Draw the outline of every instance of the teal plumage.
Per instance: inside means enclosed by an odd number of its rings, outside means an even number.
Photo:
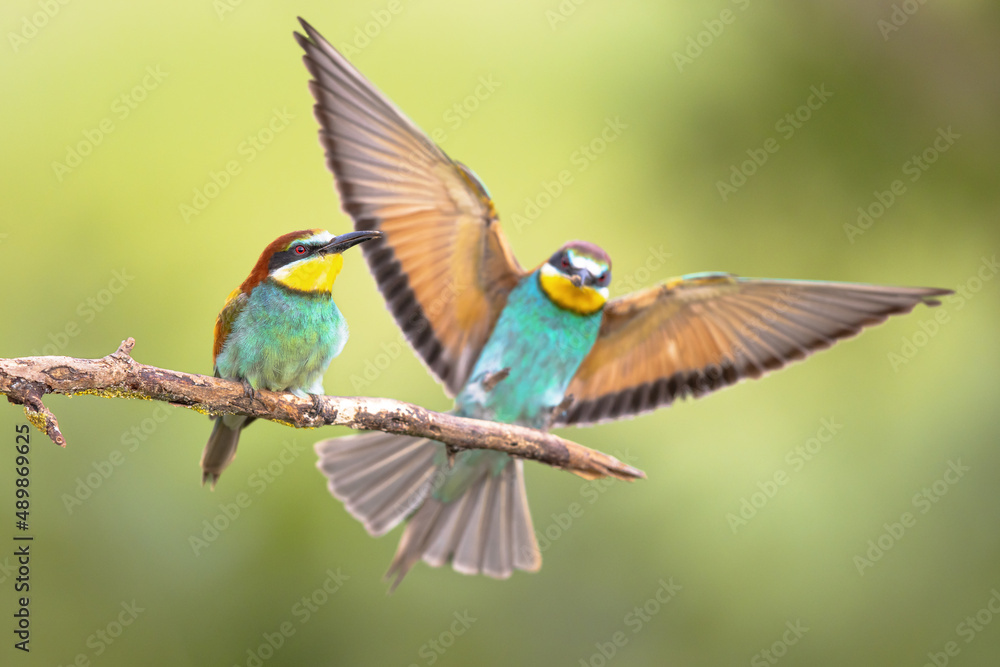
[[[497,211],[486,189],[471,169],[452,159],[304,20],[305,35],[296,34],[309,70],[321,140],[345,210],[360,230],[381,230],[385,237],[364,247],[364,254],[389,310],[428,369],[456,399],[456,414],[544,429],[564,425],[585,425],[642,414],[686,396],[698,397],[748,378],[757,378],[922,303],[933,307],[947,290],[844,283],[745,279],[726,273],[690,273],[609,301],[610,260],[601,248],[578,240],[567,243],[535,271],[522,270],[501,231]],[[504,578],[516,570],[537,570],[541,561],[527,504],[521,460],[488,451],[464,451],[449,459],[443,445],[423,439],[375,433],[322,441],[315,446],[330,490],[372,535],[381,535],[406,520],[406,526],[387,576],[395,576],[394,588],[419,559],[437,567],[449,562],[458,572]]]
[[[454,413],[462,416],[545,429],[552,420],[553,412],[563,400],[567,386],[596,339],[601,321],[600,313],[583,315],[558,307],[542,292],[538,271],[526,276],[510,294],[508,302],[470,375],[470,380],[456,398]],[[446,502],[455,501],[483,472],[498,477],[512,461],[507,454],[485,450],[460,452],[431,497]],[[490,376],[508,368],[508,375],[493,387],[483,387]]]
[[[291,392],[299,396],[323,393],[322,379],[333,358],[340,354],[349,336],[348,326],[330,293],[308,293],[291,290],[268,278],[252,290],[234,323],[224,346],[215,361],[219,377],[246,380],[253,389]]]
[[[601,321],[601,312],[583,315],[559,307],[541,290],[538,270],[524,278],[510,294],[508,301],[470,374],[470,380],[456,397],[456,415],[541,428],[547,427],[552,418],[551,411],[562,402],[567,386],[596,340]],[[509,376],[487,391],[482,388],[482,381],[490,375],[509,368]]]
[[[343,263],[340,253],[356,244],[378,237],[381,233],[353,232],[335,237],[327,231],[313,229],[294,232],[281,236],[266,247],[247,279],[231,293],[216,321],[213,352],[216,377],[243,381],[248,390],[288,391],[300,397],[324,393],[322,379],[333,358],[340,354],[349,336],[347,324],[332,298],[332,287]],[[202,457],[203,483],[210,480],[213,486],[235,456],[240,432],[254,420],[241,415],[228,414],[218,417]]]
[[[414,510],[388,576],[395,576],[394,588],[419,558],[437,565],[450,560],[458,571],[505,577],[514,569],[535,570],[541,563],[524,488],[523,462],[500,452],[477,450],[460,452],[449,462],[444,445],[426,440],[377,433],[326,441],[316,446],[321,456],[320,467],[330,479],[330,489],[375,534],[380,534]],[[580,313],[551,295],[552,281],[573,285],[560,271],[575,273],[581,289],[606,294],[611,265],[601,250],[580,242],[557,253],[546,265],[531,273],[524,274],[508,294],[503,309],[456,396],[453,411],[456,415],[546,429],[560,413],[568,386],[597,339],[603,318],[599,308]]]

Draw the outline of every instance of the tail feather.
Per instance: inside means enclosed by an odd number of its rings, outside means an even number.
[[[449,503],[436,499],[428,499],[410,519],[386,577],[395,577],[390,590],[395,589],[413,565],[421,559],[435,567],[450,561],[455,570],[464,574],[481,574],[500,579],[508,578],[515,569],[537,571],[542,563],[527,504],[523,478],[523,461],[513,458],[498,475],[485,466],[460,497]]]
[[[444,449],[440,444],[424,439],[381,433],[371,433],[322,441],[314,446],[320,458],[317,466],[329,480],[328,487],[332,495],[343,501],[348,511],[363,524],[368,532],[374,536],[380,536],[393,528],[415,509],[431,490],[434,476],[438,468],[435,458]]]
[[[241,431],[249,422],[248,418],[238,415],[225,415],[215,418],[215,425],[203,452],[201,463],[203,474],[202,484],[209,480],[213,490],[222,473],[235,457]]]
[[[450,562],[455,570],[465,574],[481,574],[500,579],[509,577],[515,569],[535,571],[542,565],[528,507],[523,476],[523,461],[492,453],[469,458],[468,453],[457,456],[455,468],[450,468],[444,453],[444,446],[434,441],[377,432],[322,441],[314,446],[320,458],[316,466],[326,475],[331,493],[344,502],[346,508],[375,537],[383,534],[410,517],[386,577],[393,580],[389,592],[395,589],[413,566],[422,559],[435,568]],[[432,497],[433,492],[444,483],[457,483],[454,499]]]
[[[534,530],[530,510],[528,504],[522,468],[523,462],[519,460],[515,463],[519,466],[516,471],[515,482],[510,489],[510,513],[511,519],[512,561],[514,568],[534,572],[541,568],[541,556]]]
[[[372,528],[378,530],[378,534],[382,534],[396,525],[399,521],[412,512],[431,489],[436,466],[433,461],[434,455],[415,457],[409,465],[394,472],[386,470],[386,477],[355,497],[358,511],[366,513],[373,517]]]
[[[344,471],[344,477],[339,485],[342,492],[360,502],[370,498],[374,499],[382,495],[390,495],[397,486],[406,486],[407,479],[414,477],[423,477],[426,471],[435,467],[436,448],[432,446],[425,446],[426,441],[419,441],[383,458],[377,456],[367,459],[363,466],[352,466]]]
[[[492,549],[489,544],[482,544],[482,570],[492,576],[502,576],[502,572],[513,572],[512,535],[511,537],[512,522],[510,502],[510,495],[515,486],[504,479],[512,474],[513,465],[504,469],[502,476],[495,478],[494,484],[499,487],[493,493],[493,502],[486,508],[487,512],[483,517],[488,523],[484,530],[484,535],[495,535],[495,541],[510,546],[506,548]]]
[[[428,529],[414,524],[418,516],[406,527],[412,535],[423,535],[422,559],[433,567],[439,567],[448,563],[462,534],[456,527],[468,521],[469,515],[466,507],[470,502],[471,494],[466,494],[455,502],[446,504],[436,501],[428,501],[428,505],[435,503],[439,506],[438,511],[425,510],[419,518],[433,518],[427,523],[435,523],[432,535]],[[414,548],[404,549],[402,539],[393,563],[404,561],[401,555],[404,551],[416,554],[412,561],[414,564],[421,556]],[[405,569],[407,570],[413,565],[407,565]]]
[[[486,474],[472,490],[473,499],[470,505],[468,518],[460,525],[464,525],[457,547],[454,552],[452,563],[455,570],[465,574],[476,574],[483,568],[485,541],[489,533],[490,510],[497,502],[495,490],[497,477]],[[504,578],[504,573],[485,573]],[[496,541],[500,543],[500,536],[496,535]]]

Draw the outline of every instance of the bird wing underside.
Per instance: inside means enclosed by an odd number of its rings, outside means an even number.
[[[566,391],[574,399],[555,424],[590,424],[640,414],[672,402],[677,396],[700,396],[746,378],[757,378],[885,320],[888,316],[910,312],[917,304],[939,305],[934,298],[950,292],[942,289],[893,287],[846,283],[747,279],[720,273],[679,278],[607,303],[597,341]]]
[[[511,290],[524,275],[501,232],[492,201],[477,177],[461,164],[453,161],[309,25],[302,22],[308,37],[295,34],[306,54],[303,59],[313,78],[309,86],[316,100],[315,114],[321,126],[320,139],[326,153],[328,167],[334,173],[343,208],[353,218],[356,230],[379,229],[387,236],[363,245],[364,254],[390,311],[423,361],[453,396],[462,387],[491,332]]]

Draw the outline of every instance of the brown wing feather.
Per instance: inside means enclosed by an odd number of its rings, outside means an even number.
[[[232,328],[233,323],[247,302],[248,295],[241,287],[234,290],[230,293],[224,306],[217,318],[214,329],[213,360],[213,366],[217,356],[221,351]]]
[[[452,395],[460,389],[493,328],[511,290],[525,273],[513,256],[501,232],[493,205],[484,187],[469,170],[452,160],[309,25],[301,22],[308,36],[295,35],[306,54],[304,60],[314,79],[310,84],[329,168],[334,173],[343,208],[354,219],[356,229],[379,229],[386,233],[384,239],[368,242],[362,249],[390,311],[417,352]]]
[[[885,320],[888,316],[909,312],[918,304],[939,305],[934,298],[951,292],[943,289],[894,287],[844,283],[744,279],[728,274],[704,274],[674,280],[607,303],[598,339],[567,390],[574,400],[556,424],[588,424],[635,415],[672,402],[677,396],[700,396],[748,377],[756,378]]]

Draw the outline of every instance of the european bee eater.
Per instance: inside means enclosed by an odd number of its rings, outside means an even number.
[[[336,236],[327,231],[312,229],[283,234],[266,247],[246,280],[230,294],[215,323],[213,356],[215,376],[242,381],[249,390],[288,391],[300,397],[324,393],[322,379],[333,358],[340,354],[348,338],[348,325],[332,298],[332,287],[343,265],[342,252],[358,244],[382,236],[382,232],[373,230],[356,231]],[[215,417],[215,425],[202,456],[203,482],[210,480],[213,487],[223,471],[234,458],[241,430],[255,420],[238,414]]]
[[[553,426],[590,424],[637,415],[671,403],[676,397],[699,396],[747,378],[756,378],[923,303],[931,306],[949,290],[840,283],[741,278],[724,272],[686,275],[610,301],[611,259],[598,246],[580,241],[568,242],[533,272],[522,270],[504,239],[490,194],[470,169],[451,159],[308,24],[302,21],[306,36],[295,34],[304,51],[322,142],[344,207],[359,230],[383,230],[385,237],[362,248],[391,313],[427,366],[455,399],[455,414],[546,429]],[[463,451],[450,462],[444,445],[429,440],[374,433],[323,441],[315,445],[331,491],[373,536],[409,519],[387,577],[396,576],[393,588],[420,558],[435,567],[450,561],[458,572],[506,578],[516,569],[537,570],[541,561],[526,500],[521,461],[491,450]]]

